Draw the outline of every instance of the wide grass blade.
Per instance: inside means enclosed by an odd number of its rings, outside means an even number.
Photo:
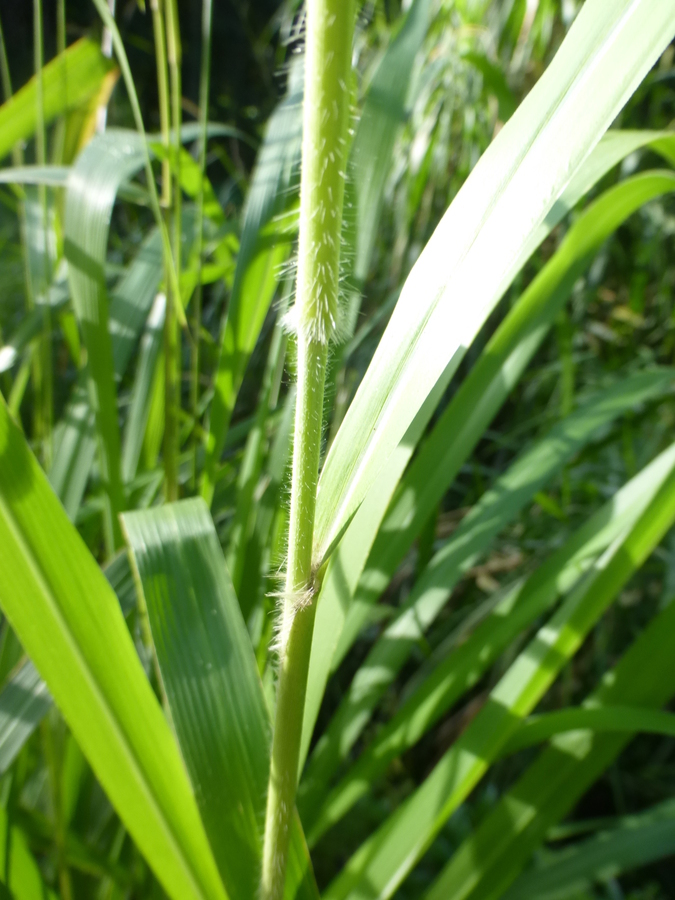
[[[208,508],[200,498],[151,510],[124,514],[124,525],[140,578],[172,718],[214,854],[230,897],[246,900],[255,896],[259,882],[265,797],[269,768],[270,722],[255,658]],[[296,816],[293,856],[287,887],[287,896],[318,897],[307,852]]]
[[[336,667],[365,623],[371,605],[383,591],[414,540],[517,381],[544,338],[574,281],[572,274],[582,272],[593,252],[634,207],[643,187],[645,200],[652,196],[650,188],[670,190],[667,173],[662,183],[658,173],[652,183],[649,179],[612,190],[584,213],[561,247],[502,323],[424,444],[391,503],[378,538],[377,533],[394,490],[435,407],[432,393],[417,415],[414,422],[390,458],[346,532],[326,575],[316,616],[303,728],[303,755],[304,760],[331,668]],[[670,158],[675,142],[660,132],[620,132],[607,134],[550,212],[536,239],[542,239],[598,180],[625,155],[648,145]],[[361,579],[367,558],[370,563]]]
[[[652,199],[675,190],[675,174],[668,171],[649,171],[630,178],[611,188],[589,206],[573,224],[559,248],[528,287],[492,338],[437,423],[401,482],[373,546],[357,597],[360,607],[347,627],[352,634],[360,628],[366,607],[375,602],[386,587],[424,525],[526,368],[552,326],[577,280],[588,267],[603,243],[627,218]]]
[[[664,0],[656,5],[648,0],[587,0],[551,65],[482,157],[423,252],[408,279],[388,327],[326,460],[319,487],[314,544],[314,562],[318,569],[335,546],[378,473],[400,441],[428,393],[449,364],[456,367],[470,342],[529,254],[523,252],[558,197],[672,37],[675,2]]]
[[[175,742],[143,671],[113,591],[64,512],[16,425],[11,420],[4,403],[0,403],[0,603],[19,639],[40,672],[108,796],[170,897],[176,900],[226,898]]]
[[[0,698],[0,774],[4,774],[14,761],[26,742],[53,704],[49,690],[30,660],[25,660],[4,686]],[[103,572],[117,596],[123,614],[126,618],[136,607],[136,589],[127,554],[123,552],[114,557],[104,568]],[[19,663],[23,652],[17,640]],[[9,629],[14,641],[14,633]]]
[[[42,117],[45,125],[67,112],[84,104],[99,92],[104,81],[115,68],[114,64],[102,54],[99,45],[87,39],[81,39],[46,65],[41,72],[42,88]],[[35,76],[0,107],[0,159],[8,155],[17,143],[28,140],[34,133],[37,125],[37,80]]]
[[[546,831],[568,813],[584,793],[629,742],[631,736],[584,731],[558,736],[499,802],[458,850],[428,893],[427,900],[496,900],[517,875],[533,851],[545,839]],[[675,695],[675,659],[672,648],[675,637],[675,603],[671,603],[654,618],[586,703],[591,708],[613,705],[640,706],[657,709]],[[606,585],[608,590],[617,590],[639,563],[649,546],[658,543],[658,534],[666,531],[675,516],[675,484],[672,475],[653,507],[653,516],[644,522],[644,540],[634,532],[633,539],[615,559]]]
[[[325,800],[318,815],[309,795],[300,807],[311,845],[368,791],[386,771],[392,760],[414,745],[466,692],[475,686],[488,669],[517,637],[571,589],[604,550],[627,528],[631,528],[656,494],[675,458],[675,447],[663,453],[622,488],[526,580],[506,589],[495,605],[467,636],[467,626],[451,637],[451,648],[441,645],[417,675],[416,683],[397,712],[378,734]]]
[[[430,845],[449,816],[473,789],[518,726],[522,717],[530,712],[623,586],[658,544],[675,518],[675,473],[672,465],[666,470],[660,490],[632,528],[617,538],[553,616],[540,630],[495,687],[481,710],[419,788],[356,853],[325,894],[325,898],[389,898]],[[453,880],[449,876],[444,883],[446,897]]]
[[[477,562],[495,537],[518,513],[560,468],[602,428],[631,407],[659,396],[672,387],[673,372],[668,369],[637,374],[618,383],[590,398],[568,417],[555,425],[548,434],[520,456],[463,520],[450,541],[436,553],[400,610],[373,647],[357,673],[331,722],[319,741],[307,769],[305,783],[308,794],[318,795],[365,727],[375,707],[400,670],[418,641],[440,612],[461,575]]]

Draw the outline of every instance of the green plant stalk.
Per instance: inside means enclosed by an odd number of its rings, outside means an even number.
[[[66,129],[66,115],[59,117],[55,125],[52,136],[51,159],[54,164],[62,164]],[[57,57],[66,51],[66,23],[65,0],[57,0],[56,7],[56,51]],[[67,93],[67,79],[64,72],[62,79],[62,90]],[[60,192],[60,202],[63,198],[63,192]],[[58,205],[63,206],[62,201]]]
[[[261,900],[279,900],[283,898],[290,823],[295,804],[303,714],[319,574],[314,566],[312,552],[328,344],[338,325],[339,263],[350,94],[349,90],[355,0],[309,0],[307,7],[305,81],[297,291],[293,320],[297,330],[297,365],[298,387],[295,426],[286,583],[278,642],[280,662],[266,814],[261,891]]]
[[[51,318],[46,296],[50,279],[48,268],[48,218],[46,185],[38,185],[38,196],[42,214],[44,234],[44,270],[41,275],[39,292],[45,303],[45,314],[42,332],[38,340],[38,352],[34,354],[34,366],[33,373],[36,396],[35,411],[35,435],[40,447],[43,465],[47,471],[51,464],[52,395],[51,326]],[[34,28],[34,63],[36,79],[36,161],[39,166],[46,165],[46,137],[44,107],[43,68],[43,35],[42,0],[34,0],[33,6]]]
[[[168,148],[170,144],[170,110],[166,42],[163,17],[159,5],[159,0],[151,0],[151,8],[156,59],[159,108],[160,120],[160,131],[162,138],[162,143]],[[171,201],[171,190],[170,161],[168,157],[162,161],[162,186],[161,205],[165,208],[169,208]]]
[[[178,464],[180,433],[181,338],[176,312],[178,306],[182,306],[180,291],[167,304],[165,323],[165,355],[166,375],[164,456],[166,497],[169,502],[177,500],[179,495],[178,476]],[[176,0],[166,0],[165,13],[168,65],[170,77],[172,143],[174,165],[173,202],[171,211],[173,228],[173,255],[177,282],[180,286],[182,225],[181,218],[180,159],[181,143],[180,139],[181,123],[181,51],[178,14]],[[171,286],[171,294],[177,289]]]
[[[206,171],[207,137],[207,129],[209,98],[209,81],[211,58],[212,0],[203,0],[202,9],[202,46],[200,66],[199,111],[200,136],[199,163],[201,178],[197,200],[196,232],[197,250],[197,284],[193,300],[192,323],[192,334],[193,340],[191,356],[190,409],[194,422],[193,429],[193,469],[192,474],[193,488],[196,489],[198,478],[197,453],[201,442],[197,426],[199,415],[198,409],[199,393],[201,315],[202,307],[202,272],[204,205],[204,178]]]

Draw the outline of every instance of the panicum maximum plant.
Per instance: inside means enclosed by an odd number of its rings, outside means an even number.
[[[582,3],[418,0],[401,4],[314,0],[232,5],[203,0],[198,27],[193,4],[162,0],[127,5],[35,2],[2,15],[0,141],[0,553],[0,895],[20,900],[253,900],[472,900],[591,897],[666,897],[672,885],[662,861],[675,853],[675,808],[664,787],[672,780],[675,615],[671,529],[675,521],[675,374],[672,353],[673,51],[675,0],[586,0]],[[15,91],[13,68],[22,65],[19,25],[30,13],[32,78]],[[280,62],[285,94],[267,114]],[[68,44],[70,17],[90,34]]]

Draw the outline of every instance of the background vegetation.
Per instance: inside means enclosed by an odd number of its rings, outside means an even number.
[[[100,5],[84,0],[0,1],[3,104],[0,121],[0,388],[12,417],[91,554],[84,553],[12,425],[0,427],[0,601],[5,612],[0,652],[0,898],[254,897],[275,685],[274,611],[285,555],[295,384],[295,339],[283,321],[293,297],[302,95],[302,11],[297,0],[215,0],[210,19],[194,1],[163,7],[169,52],[164,118],[151,2],[117,0],[116,20],[138,98],[101,47]],[[675,488],[673,484],[675,147],[667,133],[675,117],[673,45],[665,50],[612,126],[624,137],[601,144],[604,162],[553,214],[454,372],[441,381],[406,433],[400,453],[348,530],[322,586],[307,696],[298,805],[314,875],[299,824],[294,825],[287,896],[434,898],[669,898],[675,896],[675,726],[667,710],[675,691]],[[355,33],[352,136],[344,221],[342,340],[331,347],[324,413],[324,456],[332,444],[415,262],[466,179],[553,59],[582,5],[574,0],[370,0],[360,5]],[[131,655],[115,615],[120,604],[136,651]],[[100,568],[120,600],[112,612]],[[141,114],[153,160],[136,134]],[[46,583],[44,609],[30,598]]]

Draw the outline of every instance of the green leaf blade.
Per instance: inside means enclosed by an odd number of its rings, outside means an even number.
[[[229,895],[235,900],[247,900],[256,894],[260,872],[265,797],[269,768],[270,722],[254,654],[208,508],[201,497],[146,511],[124,514],[124,526],[139,574],[172,717],[209,838]],[[318,898],[309,856],[296,815],[292,836],[292,853],[287,880],[287,898]]]
[[[589,0],[583,7],[553,62],[479,162],[413,268],[382,340],[326,460],[319,488],[314,546],[315,563],[318,568],[334,548],[377,474],[397,445],[430,389],[449,364],[457,365],[476,332],[527,257],[523,250],[551,210],[552,206],[671,38],[674,4],[666,0],[655,8],[651,2]]]
[[[0,417],[0,602],[21,642],[39,670],[106,792],[170,896],[177,900],[226,900],[174,739],[146,679],[114,593],[65,514],[2,402]]]

